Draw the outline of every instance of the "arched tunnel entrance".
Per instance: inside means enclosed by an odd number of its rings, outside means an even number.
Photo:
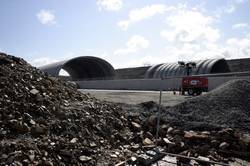
[[[106,61],[100,58],[88,56],[82,56],[84,57],[79,57],[75,58],[65,61],[63,61],[48,65],[40,67],[40,69],[53,76],[58,77],[61,70],[67,71],[65,72],[68,73],[72,80],[76,81],[77,80],[92,80],[109,79],[113,79],[115,75],[115,71],[111,64],[110,64]]]
[[[212,67],[210,73],[225,73],[230,72],[230,71],[227,61],[225,59],[221,59],[217,61]]]

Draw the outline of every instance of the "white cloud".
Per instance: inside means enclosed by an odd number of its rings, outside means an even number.
[[[157,14],[163,14],[168,11],[174,10],[176,8],[172,6],[170,6],[170,7],[163,4],[155,4],[147,6],[146,6],[142,8],[138,9],[131,10],[129,13],[128,19],[120,21],[116,24],[124,30],[128,30],[127,29],[130,25],[130,24],[141,21],[154,16]]]
[[[132,24],[160,14],[165,17],[165,28],[160,33],[160,34],[166,43],[165,47],[159,51],[159,48],[151,52],[151,49],[147,49],[147,51],[143,51],[143,56],[134,56],[130,57],[126,56],[126,64],[118,61],[116,65],[120,67],[130,67],[141,66],[145,64],[157,64],[165,62],[176,62],[181,60],[188,61],[207,59],[220,58],[232,59],[237,58],[250,58],[250,34],[243,38],[232,38],[223,42],[222,36],[220,31],[216,25],[216,23],[220,22],[221,17],[216,17],[215,13],[209,16],[209,12],[199,7],[191,8],[184,5],[174,6],[167,6],[163,5],[159,10],[152,10],[151,14],[148,12],[144,13],[145,7],[143,8],[134,10],[139,15],[129,13],[129,19],[119,22],[118,25],[125,30]],[[232,0],[232,3],[228,3],[223,10],[223,13],[233,13],[239,3],[243,3],[243,0]],[[127,43],[127,48],[116,50],[114,54],[125,54],[140,55],[141,52],[134,54],[134,49],[129,49],[128,44]],[[249,24],[243,23],[233,25],[232,28],[242,28],[249,27]],[[166,8],[172,9],[165,12]],[[161,23],[159,27],[162,27]]]
[[[124,55],[136,52],[142,49],[148,48],[149,46],[149,41],[142,36],[136,35],[135,35],[131,37],[126,44],[126,48],[119,49],[114,52],[114,55]]]
[[[221,56],[221,51],[217,43],[220,38],[220,33],[218,29],[214,27],[213,23],[215,19],[211,16],[205,16],[202,12],[192,9],[188,9],[184,8],[173,12],[167,16],[166,21],[166,28],[161,32],[161,36],[167,40],[167,46],[165,50],[165,55],[170,55],[175,58],[171,60],[194,60],[212,58],[216,58]]]
[[[97,5],[99,9],[100,10],[104,9],[110,11],[117,11],[121,9],[123,5],[123,1],[121,0],[97,0]]]
[[[232,27],[232,29],[238,29],[247,28],[249,25],[246,23],[236,23],[238,24],[234,24]]]
[[[48,57],[40,57],[42,58],[37,58],[33,60],[32,59],[29,63],[34,66],[37,67],[43,66],[49,64],[59,61],[57,59],[53,59]]]
[[[232,59],[239,58],[249,58],[250,56],[250,36],[243,38],[231,38],[226,41],[226,45],[223,49],[223,53],[227,59],[228,58]]]
[[[172,42],[176,41],[185,42],[198,42],[198,40],[206,40],[210,42],[214,42],[220,38],[219,30],[213,27],[212,28],[213,18],[209,16],[204,16],[201,12],[197,11],[189,10],[184,9],[186,10],[179,10],[178,12],[174,13],[167,17],[166,23],[170,28],[161,32],[161,36],[166,38],[168,41]]]
[[[41,10],[40,10],[38,14],[37,12],[37,17],[40,22],[45,25],[49,25],[56,24],[56,18],[52,11],[48,10],[43,10],[45,9]]]

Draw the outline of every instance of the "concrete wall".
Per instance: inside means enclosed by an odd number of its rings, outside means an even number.
[[[171,78],[162,80],[156,79],[133,79],[127,80],[129,79],[123,80],[109,80],[89,81],[76,81],[76,82],[82,90],[83,89],[103,89],[124,90],[159,90],[161,89],[166,90],[177,89],[180,87],[181,83],[181,78]],[[232,76],[228,77],[209,77],[209,90],[211,90],[226,82],[230,80],[242,78],[240,79],[249,79],[250,81],[250,76],[245,76],[239,77]]]

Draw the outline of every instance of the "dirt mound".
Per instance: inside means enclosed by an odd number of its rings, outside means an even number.
[[[202,96],[195,97],[175,106],[168,109],[164,113],[166,118],[172,122],[180,125],[187,129],[203,129],[227,127],[238,129],[242,131],[250,131],[250,82],[247,80],[243,80],[239,79],[237,80],[233,80],[228,82],[214,90]]]
[[[127,121],[123,116],[118,106],[104,102],[78,92],[74,84],[61,81],[57,79],[49,77],[20,58],[0,53],[0,116],[0,161],[1,165],[14,163],[18,164],[47,165],[77,165],[81,164],[92,165],[110,163],[114,162],[110,156],[110,150],[114,149],[119,143],[119,139],[113,137],[127,127]]]

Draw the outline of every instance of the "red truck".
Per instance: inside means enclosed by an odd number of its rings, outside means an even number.
[[[207,92],[208,90],[208,79],[206,77],[194,76],[187,76],[182,78],[182,92],[184,95],[186,91],[187,91],[189,95],[201,95],[203,91],[204,92]]]

